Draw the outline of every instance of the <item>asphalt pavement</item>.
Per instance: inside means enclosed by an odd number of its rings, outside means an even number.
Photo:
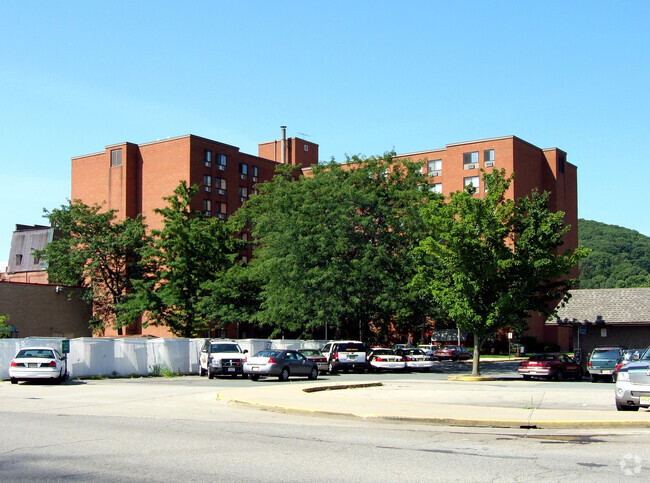
[[[637,412],[621,412],[616,410],[614,399],[614,384],[580,382],[524,381],[517,377],[502,379],[490,377],[476,378],[454,375],[442,380],[383,379],[379,377],[369,381],[337,382],[332,377],[308,383],[263,384],[256,387],[233,387],[219,391],[219,399],[222,403],[265,410],[318,416],[358,418],[370,420],[398,421],[463,426],[521,428],[641,428],[650,427],[650,410],[641,409]]]

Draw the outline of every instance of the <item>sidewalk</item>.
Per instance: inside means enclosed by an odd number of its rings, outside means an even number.
[[[619,412],[614,407],[613,385],[595,385],[577,392],[553,383],[536,385],[526,381],[510,381],[506,384],[486,381],[443,381],[421,382],[395,380],[347,385],[324,381],[309,383],[266,384],[255,387],[225,389],[219,392],[219,399],[222,403],[282,412],[320,416],[358,418],[370,420],[399,421],[442,425],[523,428],[602,428],[613,427],[643,428],[650,427],[650,411],[642,409],[637,412]]]

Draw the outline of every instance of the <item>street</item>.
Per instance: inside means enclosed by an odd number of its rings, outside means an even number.
[[[302,416],[235,407],[217,401],[218,390],[239,385],[280,385],[276,378],[256,383],[243,379],[187,377],[73,381],[61,385],[0,383],[0,424],[4,432],[0,447],[0,478],[4,481],[50,480],[115,481],[345,481],[425,481],[429,480],[472,481],[614,481],[618,480],[647,481],[650,470],[650,444],[647,439],[647,429],[621,429],[539,430],[451,427],[399,422],[376,422],[353,419]],[[346,374],[322,377],[337,382],[380,380],[419,380],[447,376],[438,372],[430,374]],[[562,384],[568,399],[580,398],[581,390],[613,391],[613,385],[585,382],[530,382],[526,384]],[[500,384],[523,384],[514,374],[513,380],[496,381],[484,387],[498,393]],[[493,372],[509,373],[504,362]],[[298,380],[287,384],[309,384]],[[445,371],[454,371],[451,362]]]

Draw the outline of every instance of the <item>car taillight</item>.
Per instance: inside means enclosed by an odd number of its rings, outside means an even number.
[[[591,367],[592,365],[590,360],[588,363],[588,367]]]
[[[322,357],[323,358],[318,358],[317,357],[316,362],[320,362],[322,363],[326,362],[326,358]]]
[[[410,356],[406,356],[405,359],[407,361],[412,361],[412,358]]]
[[[376,359],[375,360],[379,362],[383,362],[384,360],[384,359],[380,357],[376,357]]]
[[[13,359],[10,364],[11,367],[17,367],[17,364]]]
[[[51,361],[48,365],[48,367],[56,367],[56,363],[55,361]]]
[[[339,354],[337,353],[333,353],[333,356],[334,360],[338,361],[339,359]]]
[[[268,363],[276,363],[276,360],[273,358],[269,358],[268,361]]]
[[[246,363],[247,362],[247,358],[244,358],[243,363]]]

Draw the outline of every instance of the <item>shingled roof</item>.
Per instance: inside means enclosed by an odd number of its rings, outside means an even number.
[[[580,324],[585,325],[593,324],[622,325],[650,325],[650,288],[595,289],[582,289],[570,291],[571,295],[569,302],[558,310],[557,318],[547,320],[548,325]]]

